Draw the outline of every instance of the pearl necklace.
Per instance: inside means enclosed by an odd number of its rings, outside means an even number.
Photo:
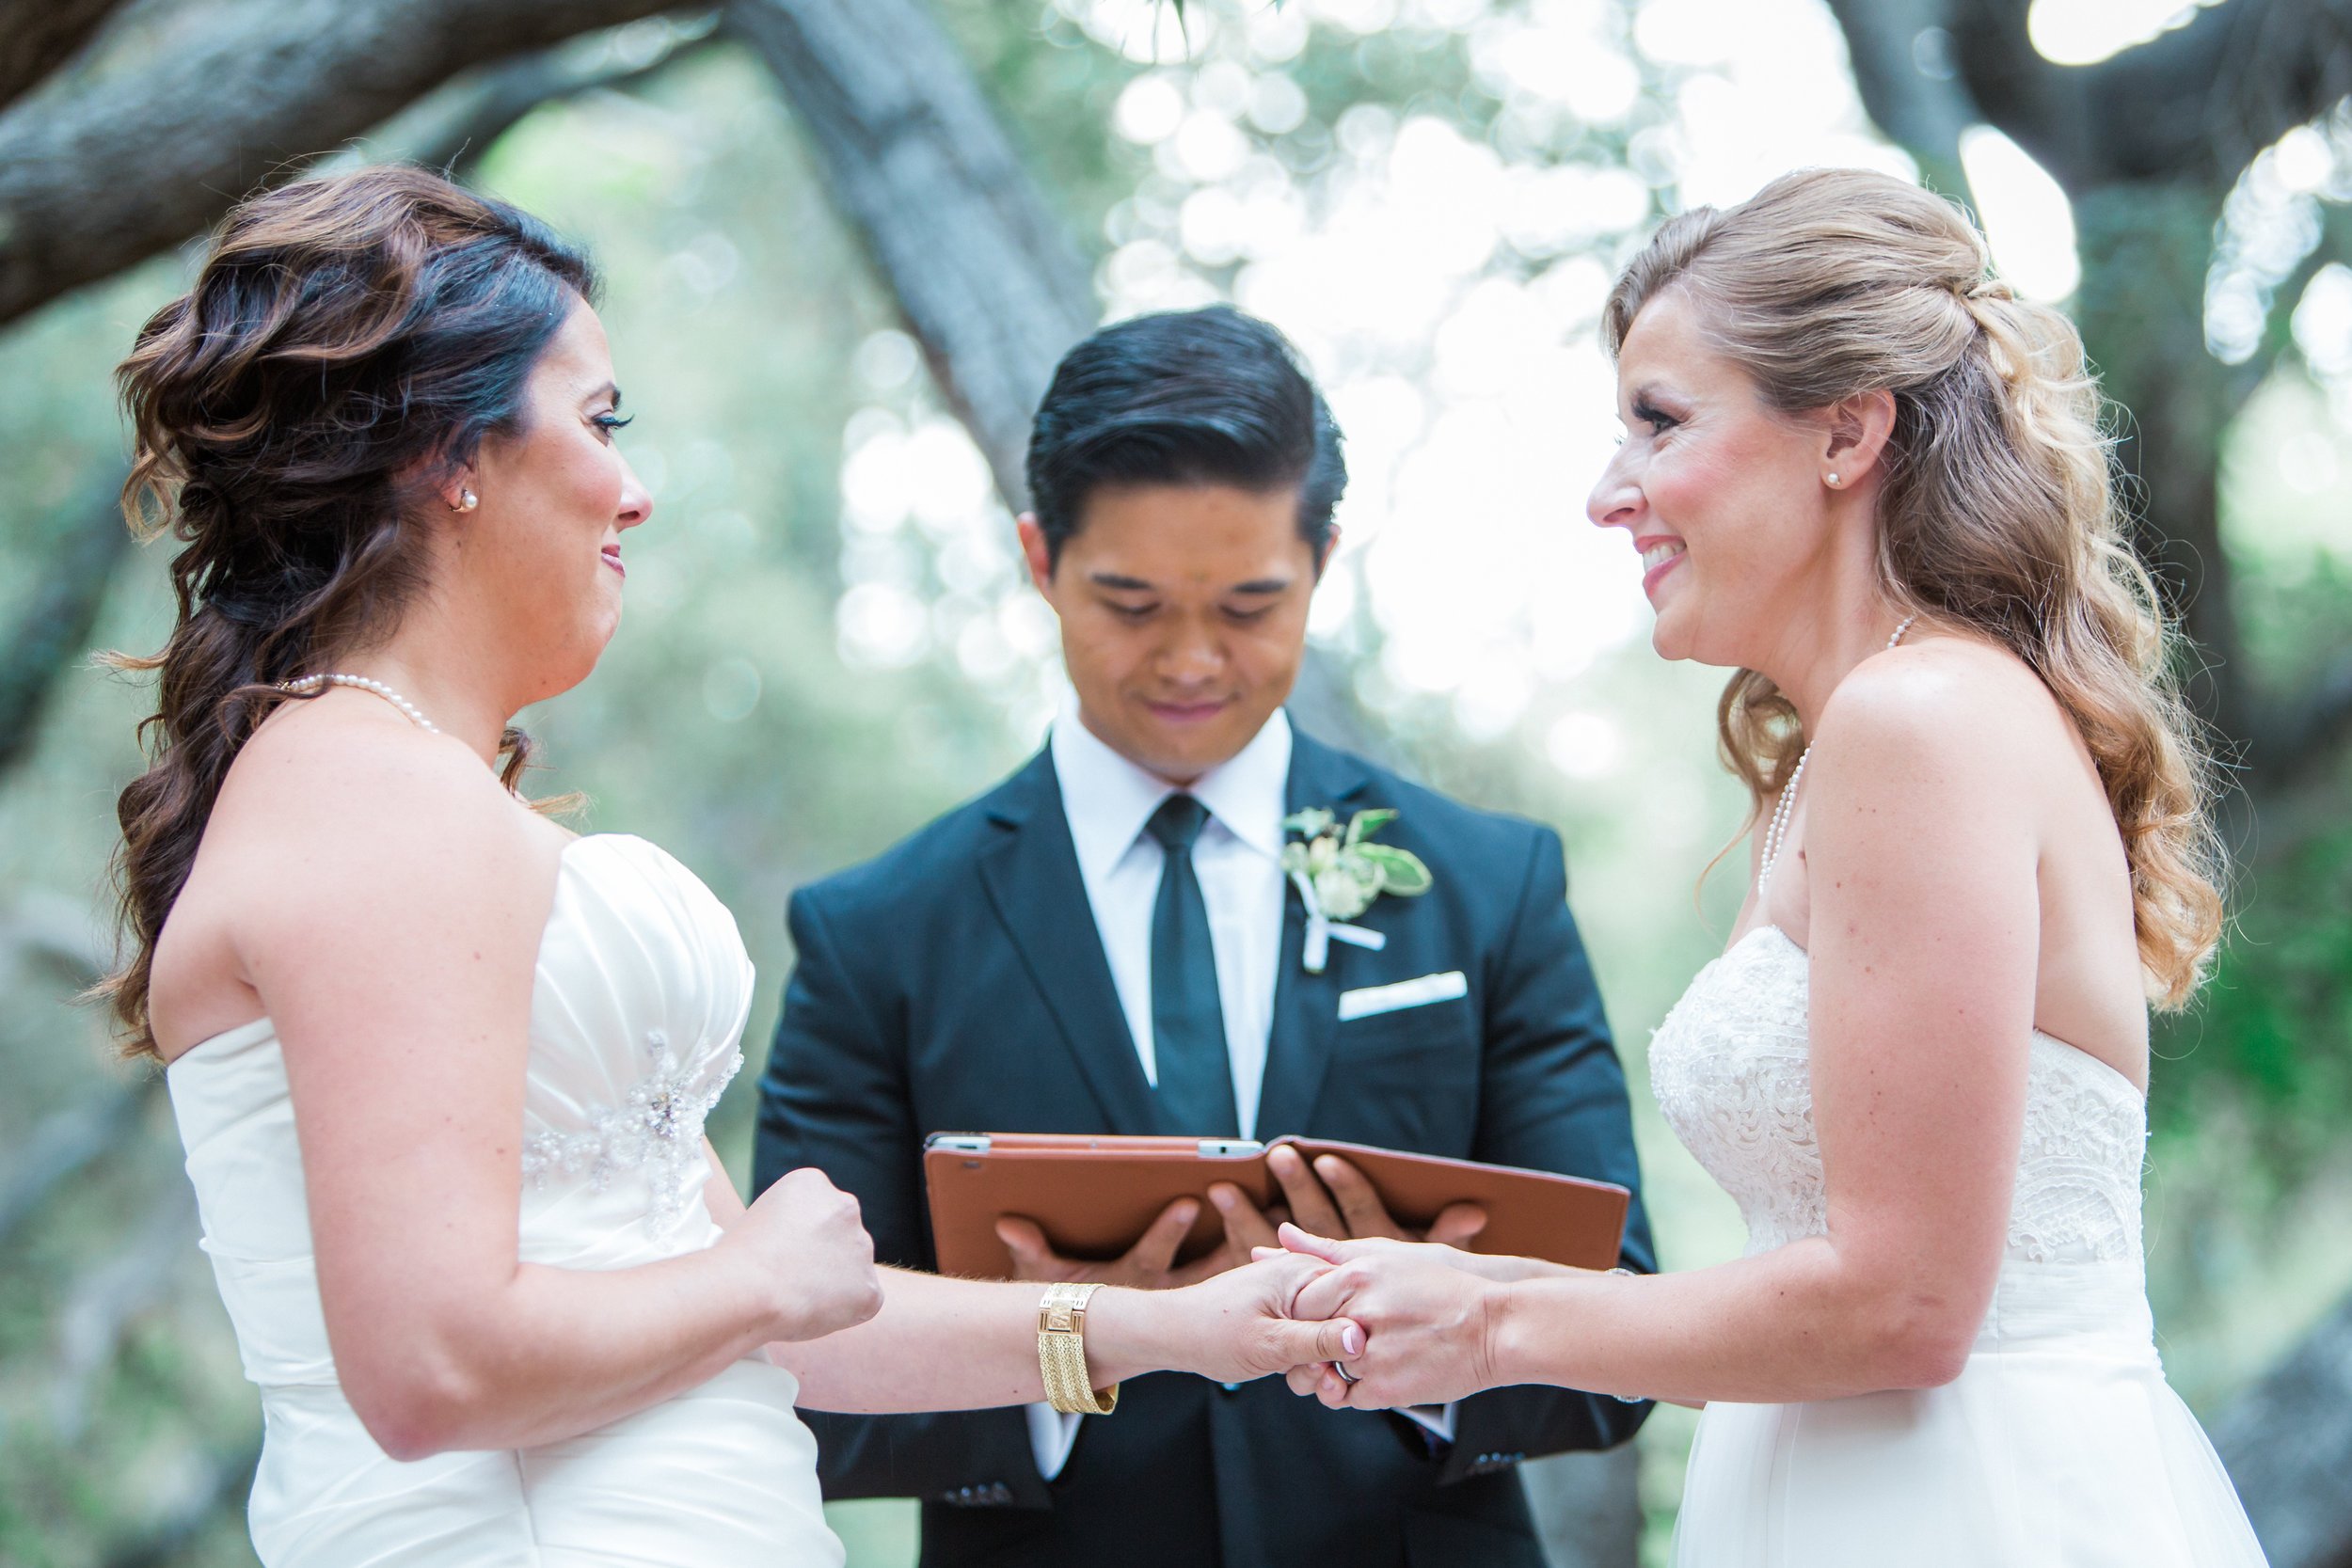
[[[307,675],[278,683],[277,689],[290,693],[304,693],[329,685],[342,686],[373,693],[389,702],[415,724],[428,733],[437,734],[442,733],[407,700],[382,683],[371,678],[346,673],[324,673]]]
[[[1809,743],[1803,751],[1782,792],[1765,836],[1756,885],[1757,895],[1761,896],[1775,868],[1791,817],[1799,785],[1812,749]],[[1918,618],[1915,615],[1904,618],[1884,644],[1885,651],[1893,649]]]

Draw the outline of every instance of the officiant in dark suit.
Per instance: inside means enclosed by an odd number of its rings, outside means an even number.
[[[798,956],[760,1090],[755,1184],[812,1164],[859,1198],[881,1262],[933,1267],[920,1152],[931,1131],[1318,1136],[1637,1184],[1625,1082],[1565,896],[1563,845],[1551,830],[1466,807],[1300,734],[1282,708],[1303,657],[1310,595],[1330,551],[1344,473],[1337,427],[1284,340],[1263,322],[1220,308],[1128,320],[1099,332],[1066,356],[1037,416],[1027,465],[1036,507],[1019,525],[1030,575],[1059,616],[1073,698],[1042,752],[1009,780],[869,863],[799,890],[787,915]],[[1330,1411],[1269,1379],[1235,1387],[1166,1373],[1128,1382],[1115,1416],[1079,1418],[1034,1408],[909,1416],[812,1416],[827,1496],[922,1498],[923,1563],[1204,1568],[1541,1567],[1543,1560],[1515,1467],[1528,1457],[1625,1441],[1647,1407],[1551,1387],[1507,1388],[1414,1412]],[[1226,1249],[1180,1268],[1171,1259],[1192,1212],[1180,1202],[1116,1262],[1064,1259],[1020,1216],[999,1224],[1025,1276],[1168,1284],[1243,1260],[1286,1212],[1321,1234],[1406,1234],[1350,1166],[1276,1153],[1284,1203],[1263,1214],[1231,1186],[1212,1191],[1226,1218]],[[1295,814],[1321,810],[1340,829],[1368,811],[1373,842],[1425,866],[1426,891],[1361,898],[1344,876],[1316,884],[1336,941],[1279,863]],[[1437,1218],[1430,1239],[1467,1240],[1484,1217],[1461,1205]],[[1653,1266],[1638,1198],[1623,1247],[1626,1267]]]

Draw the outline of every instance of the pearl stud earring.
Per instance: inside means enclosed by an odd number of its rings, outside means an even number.
[[[458,513],[470,513],[478,507],[479,498],[471,489],[461,489],[458,501],[453,505],[452,510]]]
[[[1841,484],[1840,477],[1836,472],[1833,471],[1826,475],[1828,486],[1835,488]]]

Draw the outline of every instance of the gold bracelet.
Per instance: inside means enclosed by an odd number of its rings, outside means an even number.
[[[1117,1406],[1119,1389],[1116,1383],[1099,1395],[1091,1384],[1085,1354],[1084,1328],[1088,1301],[1099,1287],[1097,1283],[1058,1282],[1049,1286],[1040,1305],[1038,1343],[1041,1376],[1047,1400],[1053,1409],[1063,1414],[1109,1415]]]

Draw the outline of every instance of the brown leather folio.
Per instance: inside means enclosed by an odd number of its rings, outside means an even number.
[[[1400,1225],[1422,1229],[1452,1202],[1476,1202],[1487,1210],[1487,1225],[1470,1243],[1470,1250],[1535,1258],[1597,1271],[1616,1264],[1630,1195],[1623,1186],[1551,1173],[1286,1135],[1264,1145],[1247,1140],[1162,1136],[1010,1133],[933,1133],[926,1142],[924,1161],[938,1269],[944,1275],[1001,1279],[1012,1275],[1011,1258],[993,1228],[999,1215],[1023,1215],[1037,1222],[1057,1252],[1072,1257],[1109,1260],[1121,1255],[1170,1202],[1187,1195],[1201,1198],[1200,1213],[1178,1254],[1180,1262],[1200,1256],[1222,1243],[1222,1217],[1206,1197],[1211,1183],[1230,1180],[1263,1210],[1283,1195],[1265,1160],[1272,1148],[1289,1144],[1310,1161],[1327,1153],[1344,1158],[1364,1174]]]

